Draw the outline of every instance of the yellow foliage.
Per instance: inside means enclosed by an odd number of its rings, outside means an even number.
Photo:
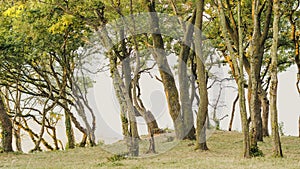
[[[75,17],[71,15],[67,14],[64,15],[60,18],[58,22],[51,26],[51,27],[47,30],[53,34],[57,34],[62,33],[71,25],[72,25]]]
[[[20,5],[16,5],[10,8],[3,12],[4,17],[5,16],[12,17],[19,17],[24,10],[25,6],[24,4],[18,4]]]

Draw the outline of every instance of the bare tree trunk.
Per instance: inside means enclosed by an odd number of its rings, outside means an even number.
[[[72,126],[70,115],[65,111],[65,128],[68,142],[67,144],[67,148],[71,149],[75,148],[75,143],[74,132]]]
[[[4,152],[12,152],[13,150],[12,146],[12,142],[13,128],[12,123],[5,109],[4,103],[1,96],[0,97],[0,121],[2,129],[2,134],[1,132],[2,138],[2,145]]]
[[[143,104],[141,99],[140,98],[140,90],[137,95],[136,89],[138,88],[139,90],[138,83],[139,85],[138,79],[139,81],[139,76],[138,74],[140,65],[139,54],[137,54],[137,59],[136,57],[137,63],[136,68],[134,73],[135,75],[134,79],[133,80],[133,101],[136,108],[140,115],[144,118],[147,125],[149,137],[149,148],[147,152],[148,153],[156,153],[155,147],[154,134],[154,133],[159,132],[158,124],[157,123],[153,115],[150,111],[147,111]],[[138,53],[138,50],[137,51]]]
[[[146,0],[145,3],[147,6],[148,11],[150,16],[150,25],[152,30],[156,32],[151,33],[153,40],[154,52],[153,54],[159,69],[160,75],[161,76],[167,101],[170,114],[173,121],[176,135],[176,138],[180,140],[184,138],[184,126],[182,116],[181,116],[179,100],[178,91],[176,86],[174,77],[172,73],[169,65],[166,58],[166,54],[164,46],[164,42],[162,37],[160,33],[159,23],[159,19],[156,12],[155,7],[155,2],[151,0]]]
[[[17,151],[22,152],[22,146],[21,141],[22,143],[21,136],[20,131],[21,133],[21,128],[18,126],[16,126],[15,130],[14,128],[14,133],[15,139],[16,145],[15,143]]]
[[[94,146],[96,145],[95,136],[94,131],[95,133],[95,116],[92,109],[91,108],[88,103],[88,101],[86,97],[86,91],[81,91],[81,90],[75,79],[74,75],[72,78],[72,82],[69,82],[73,84],[72,91],[73,97],[75,100],[75,107],[78,114],[80,116],[84,123],[86,127],[86,133],[88,137],[90,145],[90,146]],[[92,126],[89,122],[87,116],[86,109],[84,108],[86,108],[90,111],[92,118]],[[82,84],[84,85],[84,90],[86,90],[86,84]],[[85,78],[84,76],[83,78]]]
[[[238,94],[235,99],[232,106],[232,111],[229,125],[229,129],[227,130],[231,131],[232,130],[232,126],[234,118],[236,104],[239,99],[239,94]]]
[[[33,132],[29,127],[26,121],[25,120],[24,118],[24,122],[23,120],[25,126],[23,126],[23,125],[16,121],[15,120],[15,124],[24,130],[24,131],[28,132],[29,135],[31,139],[34,143],[35,145],[37,141],[35,138],[39,138],[39,135]],[[42,142],[44,146],[49,150],[54,150],[54,148],[43,138],[41,138],[41,144]],[[40,150],[40,148],[37,149]],[[35,150],[30,150],[33,151]]]
[[[195,31],[195,46],[196,54],[197,74],[197,78],[199,86],[200,103],[197,115],[197,119],[196,138],[196,149],[204,150],[208,150],[208,148],[206,142],[206,118],[208,114],[208,101],[207,82],[206,84],[207,79],[205,65],[205,61],[202,50],[202,28],[203,20],[204,4],[204,0],[199,0],[197,1],[196,2],[196,11],[197,9],[196,16],[195,27],[197,28]]]
[[[268,124],[269,116],[269,101],[267,97],[267,92],[262,89],[261,88],[260,98],[262,105],[261,103],[262,109],[262,131],[263,137],[265,137],[269,136],[268,126],[269,122]]]
[[[76,128],[81,132],[82,132],[83,136],[81,143],[78,145],[81,147],[85,147],[86,143],[87,135],[87,130],[83,127],[81,125],[73,114],[68,107],[69,106],[67,106],[64,104],[60,102],[58,102],[58,106],[59,105],[63,108],[64,108],[65,113],[67,113]]]
[[[242,22],[241,5],[241,1],[239,0],[238,3],[238,25],[239,49],[239,62],[240,64],[238,69],[239,71],[238,87],[239,89],[240,111],[242,122],[242,127],[244,138],[244,156],[245,158],[249,158],[250,156],[250,151],[249,132],[249,127],[247,119],[246,101],[245,97],[244,84],[244,79],[243,75],[244,75],[243,71],[244,67],[244,59],[243,52],[244,54],[242,27],[241,28]]]
[[[195,134],[194,121],[192,109],[192,103],[190,99],[189,90],[190,89],[189,84],[188,85],[189,80],[187,72],[187,64],[190,52],[190,47],[192,42],[192,38],[194,30],[193,28],[195,21],[196,16],[196,12],[194,11],[192,18],[190,22],[191,23],[187,22],[187,27],[186,32],[184,36],[184,41],[181,47],[180,51],[178,64],[179,64],[178,70],[179,84],[180,98],[181,106],[181,111],[183,116],[184,130],[185,139],[195,139]]]
[[[124,104],[124,107],[122,107],[127,109],[129,126],[129,134],[130,138],[124,138],[129,141],[128,143],[129,154],[132,156],[138,156],[139,152],[139,137],[138,133],[134,107],[130,98],[130,92],[126,86],[125,86],[124,82],[121,77],[117,68],[117,62],[118,56],[120,60],[121,58],[120,53],[115,47],[116,43],[114,45],[105,27],[106,21],[104,17],[104,11],[103,13],[99,14],[99,21],[102,23],[100,31],[97,27],[98,34],[104,46],[108,50],[107,54],[109,55],[110,67],[110,71],[113,81],[114,87],[116,91],[116,92],[120,97],[117,98],[121,99],[125,99],[123,100],[119,100],[121,105],[122,102],[121,108]]]
[[[274,4],[273,8],[274,12],[273,31],[273,41],[271,51],[271,59],[272,57],[271,66],[271,76],[270,97],[270,104],[271,112],[272,132],[273,148],[273,152],[275,157],[283,157],[283,156],[280,139],[278,128],[278,120],[277,99],[277,93],[278,81],[277,68],[278,62],[277,51],[278,45],[279,27],[280,13],[279,8],[280,4],[279,0],[273,0]]]
[[[80,141],[79,147],[85,147],[87,143],[87,137],[88,137],[86,133],[87,132],[84,132],[82,138],[81,143]]]
[[[258,94],[259,90],[259,85],[261,85],[260,78],[260,74],[262,63],[263,56],[264,52],[264,45],[267,38],[269,30],[269,26],[271,22],[272,8],[272,1],[268,0],[266,7],[265,21],[263,29],[261,25],[262,23],[262,19],[260,11],[261,11],[260,6],[261,8],[261,1],[257,0],[252,0],[252,7],[253,29],[253,33],[251,43],[250,63],[249,86],[249,102],[251,118],[251,147],[258,150],[257,141],[263,141],[262,133],[262,129],[261,110],[260,102]]]
[[[238,3],[238,31],[239,29],[238,38],[238,44],[239,54],[239,58],[238,60],[235,56],[235,52],[233,49],[232,44],[229,38],[229,32],[227,27],[225,14],[223,5],[221,1],[222,0],[218,0],[218,5],[220,17],[221,28],[225,39],[226,45],[230,53],[232,61],[233,73],[236,79],[238,87],[239,99],[240,110],[242,127],[244,139],[243,140],[244,147],[243,145],[244,154],[243,152],[245,158],[249,158],[250,156],[250,146],[249,129],[249,125],[247,117],[246,103],[244,87],[244,75],[243,71],[244,67],[243,46],[243,41],[241,25],[242,24],[241,15],[241,1],[239,0]]]

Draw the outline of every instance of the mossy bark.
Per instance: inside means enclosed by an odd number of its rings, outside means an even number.
[[[250,156],[250,143],[249,128],[247,116],[246,102],[245,95],[244,86],[245,88],[244,75],[243,71],[245,66],[246,71],[248,67],[250,69],[247,62],[247,59],[244,59],[243,52],[244,54],[243,46],[243,42],[241,26],[242,22],[241,13],[241,1],[238,1],[238,35],[234,36],[230,36],[234,38],[234,37],[238,37],[238,40],[236,39],[235,45],[238,46],[238,58],[232,46],[232,42],[230,40],[229,35],[232,35],[228,29],[228,25],[225,14],[223,5],[221,0],[218,0],[218,8],[220,16],[220,21],[222,32],[224,35],[226,45],[230,53],[230,58],[232,61],[232,65],[233,73],[237,83],[238,87],[239,99],[240,111],[242,127],[243,135],[244,136],[243,141],[243,154],[245,158],[249,158]],[[244,62],[246,62],[246,63],[244,66]]]
[[[207,79],[205,65],[205,57],[203,56],[202,45],[202,28],[203,20],[204,4],[204,0],[197,0],[196,3],[196,10],[195,31],[195,46],[196,54],[197,76],[197,81],[199,86],[198,88],[200,97],[200,101],[197,116],[196,140],[196,149],[207,150],[208,150],[208,148],[206,144],[206,118],[208,114],[208,100],[207,83]]]
[[[71,149],[75,148],[75,143],[74,132],[72,126],[70,115],[65,111],[65,127],[67,138],[68,143],[67,144],[67,148]]]
[[[13,128],[12,123],[5,109],[5,106],[1,96],[0,97],[0,120],[2,131],[1,136],[2,134],[2,145],[4,152],[12,152],[13,150],[12,146],[12,142]]]
[[[283,157],[280,138],[278,128],[278,117],[277,102],[277,98],[278,78],[278,73],[277,69],[278,61],[277,51],[279,38],[279,30],[280,10],[280,1],[278,0],[273,0],[274,4],[273,8],[274,12],[273,31],[273,40],[271,50],[271,59],[272,57],[270,72],[271,70],[271,77],[270,96],[270,100],[271,120],[272,130],[273,150],[273,155],[276,157]]]
[[[154,32],[151,34],[153,42],[154,50],[154,57],[158,66],[160,75],[162,80],[169,110],[169,112],[173,121],[176,135],[176,138],[180,140],[184,138],[184,126],[183,121],[180,110],[181,109],[179,101],[179,97],[177,88],[176,86],[174,77],[172,73],[169,65],[166,58],[166,54],[164,46],[164,42],[162,36],[160,32],[159,21],[155,8],[155,1],[145,0],[145,4],[147,5],[147,9],[149,13],[150,17],[150,21],[149,21],[151,28]]]

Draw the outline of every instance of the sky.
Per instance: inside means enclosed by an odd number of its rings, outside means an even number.
[[[97,141],[103,141],[107,144],[123,139],[120,116],[118,99],[117,101],[110,76],[109,71],[106,71],[93,77],[96,82],[93,87],[89,91],[89,103],[92,107],[96,116],[96,122],[97,124],[95,133]],[[283,124],[283,130],[285,135],[298,136],[298,119],[300,115],[300,96],[299,96],[295,85],[296,81],[296,66],[294,65],[284,72],[279,74],[278,97],[278,111],[279,117],[278,121]],[[163,87],[162,83],[151,77],[147,74],[141,76],[140,83],[141,83],[142,95],[141,97],[147,110],[151,110],[157,121],[160,128],[169,128],[173,129],[173,124],[170,116],[168,110],[165,96],[163,91]],[[226,115],[230,115],[220,122],[220,126],[222,130],[228,130],[228,127],[231,113],[232,103],[235,98],[237,93],[236,89],[230,87],[222,90],[221,105],[217,112],[217,117],[221,118]],[[57,137],[64,143],[66,143],[64,123],[62,119],[57,125]],[[241,131],[239,107],[237,106],[232,130]],[[144,120],[140,117],[137,118],[139,134],[142,135],[147,135],[147,128]],[[27,152],[32,149],[34,145],[28,137],[23,139],[23,150]],[[222,77],[226,77],[228,71],[228,67],[222,67],[218,69],[212,69],[212,71]],[[218,88],[209,89],[209,99],[211,103],[213,103],[218,93]],[[76,141],[80,143],[81,137],[80,132],[74,128]],[[223,84],[227,86],[233,86],[235,85],[234,81]],[[156,67],[152,73],[153,76],[157,75],[159,77]],[[175,63],[176,59],[168,57],[169,61]],[[197,105],[194,105],[192,109],[197,110]],[[214,132],[212,130],[208,135],[208,142],[210,134]],[[47,138],[47,140],[51,140],[51,138]],[[271,128],[269,125],[269,132]],[[212,108],[208,111],[211,112]]]
[[[94,87],[91,97],[96,110],[98,127],[97,126],[96,136],[100,139],[105,141],[105,143],[110,143],[122,138],[122,133],[118,100],[116,99],[109,72],[102,73],[95,79],[97,82]],[[296,66],[294,65],[284,72],[279,74],[278,97],[278,109],[279,117],[278,121],[283,124],[283,130],[285,134],[294,136],[298,135],[298,118],[300,115],[300,97],[297,92],[295,84],[296,82]],[[169,114],[162,84],[160,82],[146,74],[141,77],[142,98],[146,108],[152,112],[156,118],[160,128],[173,128],[173,124]],[[221,102],[223,106],[217,110],[217,116],[220,118],[226,115],[230,115],[219,123],[222,130],[228,130],[228,127],[231,113],[232,103],[237,93],[236,89],[230,88],[225,88],[222,92]],[[239,108],[237,105],[233,126],[233,130],[241,131]],[[137,119],[140,134],[144,135],[147,134],[147,129],[144,121],[140,116]],[[209,93],[210,101],[214,102],[218,89],[210,89]],[[226,76],[227,67],[223,67],[221,72],[223,72],[223,76]],[[234,82],[230,82],[223,85],[235,86]],[[153,75],[160,75],[154,69]],[[196,110],[197,106],[192,106]],[[269,127],[269,132],[271,128]]]

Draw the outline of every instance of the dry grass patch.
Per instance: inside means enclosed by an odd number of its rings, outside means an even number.
[[[141,158],[119,158],[116,156],[105,151],[99,146],[91,148],[77,148],[73,150],[48,152],[42,152],[30,154],[20,154],[14,153],[6,154],[4,153],[0,154],[0,168],[56,168],[127,168],[131,169],[138,168],[152,168],[203,168],[226,169],[239,168],[248,169],[252,168],[267,169],[273,168],[300,169],[300,138],[287,136],[282,138],[282,145],[284,154],[284,158],[272,158],[272,149],[271,138],[265,138],[265,141],[258,144],[264,153],[265,157],[246,159],[242,159],[242,137],[241,133],[235,132],[216,131],[208,140],[209,151],[194,151],[193,141],[182,141],[170,150],[159,154],[154,156]]]

